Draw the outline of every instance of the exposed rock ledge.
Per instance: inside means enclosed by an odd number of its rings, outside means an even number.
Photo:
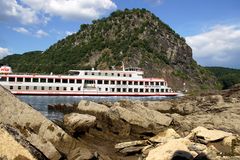
[[[0,143],[4,143],[0,148],[0,158],[9,159],[14,159],[11,155],[16,157],[20,155],[32,159],[73,159],[126,160],[161,160],[161,158],[170,159],[184,155],[184,159],[217,159],[221,160],[232,159],[240,159],[240,142],[239,138],[240,128],[240,101],[239,97],[240,89],[236,89],[224,92],[218,95],[207,95],[191,97],[185,97],[180,99],[165,101],[128,101],[126,100],[113,103],[98,103],[82,100],[78,105],[72,106],[68,105],[70,109],[66,112],[76,112],[65,115],[65,123],[62,125],[66,132],[34,109],[21,101],[0,86],[0,121],[1,125],[0,130],[1,138],[5,137]],[[11,154],[11,148],[7,149],[7,143],[14,145],[17,144],[21,153]],[[7,128],[11,128],[16,134],[12,134]],[[25,143],[19,143],[17,136]],[[42,158],[37,157],[42,155]]]
[[[84,144],[68,135],[68,134],[55,124],[49,120],[40,113],[28,105],[22,102],[13,95],[0,86],[0,123],[14,127],[19,136],[20,135],[33,146],[46,156],[49,160],[50,159],[56,160],[62,157],[66,157],[68,159],[92,159],[93,155]],[[11,159],[11,157],[6,157],[7,159]],[[37,158],[33,154],[32,157]],[[11,151],[11,149],[8,150]]]

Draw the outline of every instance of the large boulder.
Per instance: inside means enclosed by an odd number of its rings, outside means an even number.
[[[105,105],[96,103],[91,101],[81,100],[80,103],[79,103],[76,111],[83,114],[88,114],[96,116],[101,115],[107,112],[108,112],[109,108],[106,106]]]
[[[130,111],[137,114],[138,115],[143,119],[151,124],[155,127],[162,126],[169,126],[171,123],[173,119],[171,117],[167,116],[166,115],[154,110],[148,108],[143,105],[142,102],[138,101],[123,101],[119,103],[122,108],[125,108]]]
[[[149,153],[146,158],[146,160],[163,160],[180,159],[191,160],[198,155],[197,154],[197,153],[193,151],[191,151],[187,148],[193,143],[189,140],[184,138],[179,138],[181,139],[173,139],[149,151]]]
[[[171,113],[172,107],[173,107],[173,103],[169,101],[146,101],[145,103],[144,101],[144,106],[148,108],[149,109],[158,111],[162,113]]]
[[[171,139],[176,139],[180,138],[180,136],[174,129],[170,128],[166,130],[158,133],[158,134],[153,137],[152,137],[149,139],[151,142],[164,143]]]
[[[61,153],[67,157],[74,157],[73,149],[78,150],[78,158],[83,159],[89,159],[93,157],[92,153],[88,150],[86,146],[79,141],[75,139],[70,136],[59,127],[45,117],[39,112],[35,110],[31,107],[18,99],[13,95],[6,90],[0,86],[0,122],[14,126],[19,128],[23,128],[21,132],[26,132],[26,130],[30,131],[42,138],[44,140],[50,143]]]
[[[133,112],[119,106],[114,106],[110,108],[111,109],[107,112],[107,116],[106,120],[107,126],[104,128],[108,128],[110,132],[116,133],[122,136],[129,136],[133,131],[134,133],[133,128],[136,128],[141,132],[141,131],[144,132],[150,126],[150,122],[145,119],[139,115]],[[136,129],[135,130],[136,133]]]
[[[220,130],[209,130],[203,127],[200,126],[192,130],[190,134],[186,137],[196,138],[201,139],[207,143],[215,141],[222,140],[226,137],[232,136],[232,133],[225,132]]]
[[[10,133],[8,131],[2,123],[0,126],[0,139],[1,137],[0,144],[0,159],[24,159],[35,160],[40,157],[35,157],[34,152],[30,153],[36,148],[31,148],[30,146],[28,142],[22,140],[22,144],[16,140],[14,136]],[[18,132],[14,130],[15,132],[15,136],[19,136]],[[41,156],[42,159],[46,158]],[[39,151],[38,153],[35,155],[38,155]],[[30,151],[30,147],[31,149]]]
[[[85,114],[73,113],[69,113],[71,114],[66,114],[64,117],[64,125],[68,131],[72,134],[76,133],[85,132],[89,130],[89,128],[93,127],[96,123],[96,117],[91,115]]]

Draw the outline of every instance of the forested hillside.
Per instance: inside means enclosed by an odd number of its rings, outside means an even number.
[[[207,69],[213,73],[217,78],[220,83],[221,83],[222,87],[222,89],[227,89],[231,87],[236,84],[240,83],[240,70],[238,69],[234,69],[219,67],[206,67],[206,69]]]

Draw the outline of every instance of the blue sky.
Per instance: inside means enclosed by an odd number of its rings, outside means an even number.
[[[15,53],[20,54],[28,51],[37,50],[45,50],[51,45],[55,43],[59,40],[79,30],[80,23],[91,23],[92,20],[107,16],[113,11],[118,9],[133,8],[145,8],[149,10],[157,16],[163,21],[171,26],[177,33],[186,38],[187,43],[192,47],[194,59],[200,64],[204,66],[221,66],[235,68],[240,68],[240,0],[0,0],[0,58]]]

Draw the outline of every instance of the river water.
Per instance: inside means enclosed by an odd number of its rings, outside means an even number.
[[[143,100],[141,101],[148,100],[161,100],[169,98],[167,97],[152,96],[144,97],[138,97],[114,96],[108,97],[110,96],[17,96],[18,98],[26,103],[31,105],[34,108],[42,113],[43,115],[52,120],[58,119],[59,120],[63,118],[63,113],[56,111],[54,111],[48,110],[48,105],[51,104],[58,104],[62,103],[66,104],[67,103],[74,104],[78,103],[82,100],[89,100],[97,102],[102,102],[107,101],[114,102],[120,100],[128,99],[129,100]]]

